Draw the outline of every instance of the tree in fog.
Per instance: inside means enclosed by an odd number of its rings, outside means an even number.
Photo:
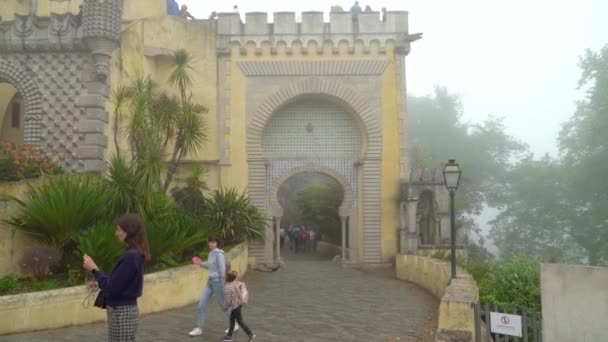
[[[540,256],[544,260],[567,262],[573,262],[580,261],[583,254],[570,232],[570,203],[564,198],[567,191],[562,168],[558,161],[546,156],[540,160],[535,160],[530,157],[520,163],[508,173],[502,195],[504,206],[499,206],[502,210],[492,222],[491,235],[502,256],[506,258],[522,255]]]
[[[537,162],[530,158],[517,165],[507,179],[503,200],[503,211],[494,222],[493,233],[502,254],[537,254],[548,260],[575,261],[586,261],[593,265],[606,265],[608,261],[608,183],[604,180],[608,166],[608,141],[606,137],[608,126],[608,45],[598,52],[587,51],[580,61],[582,73],[578,86],[587,90],[585,98],[577,103],[577,110],[569,121],[564,124],[559,139],[560,159],[554,160],[546,157]]]
[[[415,97],[408,97],[408,130],[410,142],[410,163],[412,168],[442,168],[449,158],[455,158],[463,171],[463,180],[457,196],[457,211],[473,215],[479,214],[485,205],[493,206],[501,201],[500,196],[511,161],[521,158],[527,150],[527,146],[507,134],[502,119],[492,116],[479,124],[466,123],[463,119],[463,108],[460,96],[449,93],[445,87],[436,87],[433,96]],[[459,219],[458,226],[463,227],[468,231],[478,229],[472,219]]]
[[[317,183],[312,183],[296,193],[296,201],[302,222],[306,226],[315,230],[320,234],[319,237],[326,237],[328,241],[339,245],[341,242],[341,222],[339,216],[338,210],[343,200],[343,191],[340,185],[335,182]]]
[[[568,195],[572,206],[572,232],[574,239],[587,251],[590,264],[608,263],[608,184],[606,180],[606,170],[608,170],[608,140],[606,134],[608,130],[608,44],[598,52],[587,51],[580,61],[582,72],[579,87],[587,90],[585,98],[577,104],[577,109],[573,116],[563,127],[559,140],[563,163],[569,189]]]

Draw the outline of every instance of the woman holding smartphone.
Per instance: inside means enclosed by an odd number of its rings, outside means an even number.
[[[135,341],[137,328],[139,323],[139,312],[136,299],[142,295],[143,287],[144,263],[150,259],[148,242],[145,228],[140,216],[133,214],[120,217],[116,222],[116,237],[127,246],[125,253],[120,257],[112,271],[109,275],[102,273],[93,260],[87,254],[83,258],[83,267],[95,277],[97,285],[105,294],[109,333],[109,341]]]

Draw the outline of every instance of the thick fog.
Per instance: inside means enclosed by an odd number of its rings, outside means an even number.
[[[565,123],[572,119],[580,101],[602,109],[600,102],[590,103],[586,93],[596,82],[592,76],[580,90],[579,81],[584,73],[579,63],[588,50],[598,55],[587,55],[588,70],[601,70],[608,57],[597,57],[608,42],[605,15],[608,11],[608,2],[598,0],[568,1],[489,1],[485,0],[435,1],[360,1],[361,8],[370,5],[375,12],[381,9],[409,11],[409,33],[424,33],[423,39],[415,42],[407,59],[408,129],[411,168],[437,167],[450,157],[461,159],[468,182],[460,194],[463,203],[461,222],[474,240],[481,236],[487,237],[486,246],[491,252],[509,253],[525,242],[533,241],[522,251],[552,259],[555,251],[568,250],[573,261],[594,259],[593,252],[604,247],[588,245],[604,227],[603,201],[586,201],[587,193],[578,191],[586,187],[597,193],[592,173],[594,169],[607,169],[608,165],[597,165],[602,156],[582,156],[576,149],[593,148],[594,135],[585,136],[584,124],[560,135]],[[217,5],[193,0],[182,0],[196,17],[207,18],[211,12],[231,12],[235,4],[244,18],[244,12],[325,11],[327,21],[330,6],[339,6],[348,11],[354,2],[328,2],[315,0],[303,2],[247,1]],[[591,233],[577,237],[578,227],[590,227]],[[532,193],[547,192],[546,200],[536,201]],[[564,175],[576,173],[578,178],[564,182]],[[564,203],[551,202],[552,197],[565,197]],[[525,192],[546,180],[548,185]],[[495,145],[478,151],[478,144]],[[453,138],[455,149],[444,143]],[[567,210],[559,206],[566,206],[571,214],[561,217]],[[535,212],[546,213],[537,220]],[[577,139],[563,140],[568,134]],[[441,142],[432,138],[442,134]],[[537,238],[525,238],[530,234],[536,234]],[[591,126],[595,120],[590,113]],[[597,95],[604,90],[594,89]]]
[[[528,143],[536,154],[557,153],[556,138],[561,124],[574,112],[575,102],[581,95],[576,89],[580,72],[577,66],[578,58],[587,48],[597,50],[606,43],[608,3],[600,0],[560,1],[541,0],[491,1],[482,0],[438,1],[416,0],[412,1],[360,1],[362,7],[370,5],[374,11],[386,7],[390,10],[409,10],[410,32],[424,32],[424,38],[414,43],[407,61],[407,73],[408,93],[418,95],[431,94],[435,85],[446,86],[450,91],[463,95],[465,117],[473,121],[481,121],[490,114],[504,117],[509,134]],[[339,5],[348,10],[353,3],[347,1],[333,2],[314,0],[294,2],[263,0],[218,3],[194,0],[182,0],[196,17],[205,18],[213,11],[231,13],[233,5],[238,5],[240,12],[257,11],[275,12],[312,10],[329,12],[331,5]]]

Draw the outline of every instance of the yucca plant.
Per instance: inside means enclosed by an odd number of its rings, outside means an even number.
[[[98,176],[80,175],[65,175],[47,177],[40,185],[30,185],[24,200],[14,199],[22,209],[20,215],[4,221],[16,229],[24,231],[35,235],[45,242],[58,248],[62,249],[69,245],[80,231],[95,224],[105,217],[106,202],[101,180]]]
[[[175,118],[175,135],[173,151],[171,155],[171,159],[168,164],[164,187],[164,192],[167,192],[176,171],[177,167],[184,156],[201,148],[205,142],[207,137],[207,122],[199,115],[207,110],[207,109],[192,102],[192,94],[188,95],[188,89],[192,82],[192,78],[191,74],[194,70],[192,66],[193,62],[193,58],[191,54],[182,48],[174,53],[171,60],[172,68],[169,78],[169,82],[178,88],[181,98],[180,107]]]
[[[107,206],[109,210],[111,218],[130,213],[138,213],[143,217],[149,219],[153,217],[162,217],[172,212],[175,208],[175,204],[172,199],[168,197],[161,192],[160,170],[158,168],[158,163],[138,163],[135,161],[127,161],[124,157],[113,156],[108,163],[108,172],[104,183],[107,199]]]
[[[176,58],[174,60],[175,64],[170,82],[178,87],[181,95],[181,100],[158,91],[157,87],[149,78],[142,78],[135,81],[129,93],[130,113],[129,120],[125,130],[131,150],[131,158],[140,168],[140,172],[151,181],[158,181],[162,192],[167,193],[180,161],[188,154],[200,149],[205,143],[207,136],[207,124],[201,115],[207,109],[191,101],[192,96],[186,97],[187,86],[191,83],[187,72],[192,69],[190,65],[190,57]],[[120,88],[116,90],[115,102],[122,105],[125,91]],[[167,156],[169,158],[164,181],[161,181],[161,176]],[[119,107],[116,105],[115,113],[120,113]],[[119,129],[115,129],[116,135]]]
[[[228,243],[236,243],[245,240],[260,237],[265,229],[269,219],[253,205],[246,193],[239,193],[235,188],[225,189],[221,188],[214,191],[210,199],[205,204],[205,210],[203,216],[208,221],[212,228],[217,229],[220,233],[223,239]]]
[[[125,245],[118,241],[117,237],[115,235],[115,225],[103,223],[94,226],[82,232],[77,236],[76,240],[78,244],[78,250],[82,253],[91,256],[103,272],[110,272],[113,266],[125,250]]]

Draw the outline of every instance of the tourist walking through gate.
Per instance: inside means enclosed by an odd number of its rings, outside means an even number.
[[[249,328],[243,320],[242,313],[243,305],[247,303],[248,297],[248,293],[244,283],[237,281],[237,274],[234,270],[226,274],[226,284],[224,288],[224,296],[225,294],[224,302],[226,309],[230,311],[230,326],[226,335],[222,340],[222,342],[232,342],[233,340],[232,336],[235,330],[235,327],[240,325],[249,338],[249,341],[253,341],[256,336]]]
[[[300,252],[305,253],[308,251],[309,235],[309,234],[306,227],[303,227],[299,237],[300,241]]]
[[[292,230],[290,236],[293,242],[294,253],[296,254],[299,252],[300,246],[300,236],[301,230],[299,227],[295,226]]]
[[[314,230],[310,230],[309,235],[310,245],[310,249],[312,253],[316,253],[316,242],[317,244],[316,237],[316,233]]]
[[[214,295],[215,295],[221,310],[229,315],[229,311],[226,310],[224,303],[224,297],[223,284],[226,273],[226,261],[224,251],[219,248],[221,242],[219,238],[215,237],[211,237],[207,240],[210,251],[208,255],[208,260],[203,262],[200,258],[196,257],[192,259],[193,263],[198,265],[203,268],[208,269],[208,279],[199,302],[197,314],[197,326],[188,334],[191,336],[198,336],[203,334],[202,330],[205,319],[205,313],[208,301]]]
[[[93,259],[85,254],[83,258],[83,267],[95,277],[96,282],[89,284],[90,288],[99,287],[102,301],[96,301],[96,305],[107,310],[109,341],[114,342],[135,341],[139,320],[139,312],[137,300],[142,294],[143,290],[144,263],[150,259],[149,248],[145,227],[140,217],[134,214],[117,219],[115,235],[127,248],[109,275],[102,273],[97,266]]]
[[[279,238],[280,248],[282,249],[284,246],[285,241],[286,233],[285,229],[281,227],[280,230]]]

